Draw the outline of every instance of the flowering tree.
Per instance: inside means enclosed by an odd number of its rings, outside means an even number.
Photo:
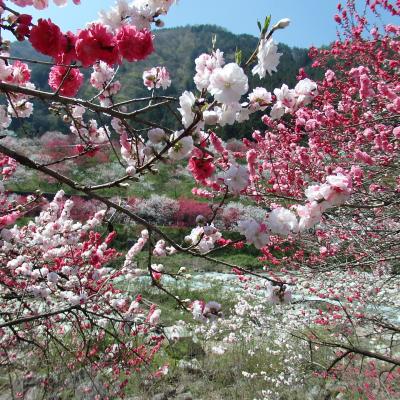
[[[338,374],[347,368],[363,368],[363,358],[377,359],[376,370],[385,375],[386,390],[393,392],[398,389],[392,382],[400,363],[395,351],[400,329],[394,320],[381,313],[389,301],[386,285],[398,290],[399,231],[399,141],[400,137],[399,26],[386,25],[382,31],[368,23],[367,14],[384,12],[399,16],[399,1],[368,1],[362,14],[357,11],[354,0],[338,6],[337,20],[342,36],[327,50],[310,49],[315,66],[325,73],[320,82],[311,81],[301,69],[294,89],[284,85],[271,93],[262,87],[249,88],[248,73],[262,78],[278,69],[280,56],[272,35],[290,24],[286,18],[272,25],[269,17],[260,28],[260,43],[247,61],[238,50],[235,60],[225,60],[223,51],[216,48],[194,60],[196,93],[185,91],[178,99],[157,94],[170,85],[174,75],[160,65],[143,72],[143,82],[150,92],[148,97],[120,101],[118,95],[124,82],[118,81],[117,66],[123,62],[139,62],[154,52],[151,24],[162,25],[161,17],[170,10],[173,0],[122,1],[79,32],[64,32],[49,19],[34,20],[11,6],[47,8],[47,1],[2,1],[2,28],[11,32],[19,40],[28,40],[36,51],[51,58],[48,83],[54,92],[45,92],[30,82],[29,60],[15,60],[3,41],[0,59],[0,90],[7,105],[0,105],[0,126],[4,131],[14,120],[31,117],[36,99],[47,103],[69,128],[74,150],[63,156],[57,152],[46,155],[46,164],[0,142],[2,175],[1,198],[1,310],[0,337],[2,362],[10,371],[21,364],[21,357],[39,351],[50,362],[55,351],[70,360],[66,367],[86,371],[90,376],[107,375],[107,383],[95,388],[100,396],[121,394],[131,371],[145,369],[152,377],[166,372],[146,370],[163,340],[159,309],[137,293],[133,294],[122,284],[147,273],[154,285],[202,323],[221,323],[223,316],[218,303],[198,300],[188,305],[163,285],[163,276],[172,275],[161,266],[158,258],[183,253],[217,263],[214,253],[227,246],[243,247],[243,242],[260,250],[260,271],[253,271],[225,262],[244,284],[244,290],[256,290],[276,307],[293,301],[296,285],[304,285],[321,307],[306,310],[296,320],[293,334],[309,343],[311,355],[320,345],[334,350],[325,371]],[[177,243],[153,222],[162,219],[142,214],[103,194],[105,189],[118,189],[122,198],[127,185],[155,173],[159,163],[185,163],[196,184],[192,194],[211,201],[209,215],[199,215],[184,243]],[[61,191],[38,217],[24,225],[11,226],[39,199],[30,197],[25,204],[13,205],[6,190],[17,163],[51,177],[61,184],[102,204],[104,209],[82,224],[71,219],[72,201]],[[94,185],[75,180],[60,165],[70,162],[80,162],[100,149],[115,156],[121,170],[118,179]],[[117,231],[102,237],[100,226],[110,222],[116,213],[144,228],[117,268],[108,267],[119,255],[110,246]],[[239,243],[224,239],[214,224],[220,209],[239,197],[255,204],[257,212],[237,216],[235,228],[243,236]],[[218,136],[218,127],[244,122],[250,118],[262,118],[266,132],[254,131],[251,140],[243,139],[242,146],[229,147]],[[157,107],[172,111],[177,118],[175,126],[165,127],[145,116]],[[98,94],[88,100],[75,97],[84,83],[92,86]],[[148,256],[146,270],[138,269],[135,258],[143,250]],[[81,70],[87,68],[93,69],[87,83]],[[369,341],[376,334],[375,347]],[[304,329],[304,313],[309,324]],[[61,6],[67,1],[53,1]]]

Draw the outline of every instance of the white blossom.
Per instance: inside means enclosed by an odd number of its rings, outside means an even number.
[[[242,190],[246,189],[249,183],[249,173],[246,167],[236,164],[232,164],[227,171],[223,173],[221,177],[228,188],[230,192],[237,194],[241,192]]]
[[[247,106],[241,107],[241,108],[236,114],[236,121],[239,123],[249,120],[252,110],[249,108],[247,103],[244,104]]]
[[[195,248],[201,252],[199,253],[205,253],[211,250],[215,247],[215,243],[222,237],[221,233],[212,225],[208,225],[204,226],[199,226],[194,228],[189,235],[185,237],[185,242],[191,245],[195,245]]]
[[[227,104],[223,104],[222,107],[215,107],[214,109],[215,111],[218,115],[218,123],[220,126],[231,125],[235,123],[237,114],[241,109],[242,108],[240,104],[241,103],[236,102],[235,103]]]
[[[209,111],[207,110],[203,112],[203,118],[206,125],[215,125],[218,123],[219,119],[219,114],[215,111]]]
[[[211,54],[213,55],[206,54],[202,54],[195,60],[196,70],[196,74],[194,77],[194,81],[198,90],[201,91],[208,88],[210,81],[210,77],[213,72],[216,68],[221,68],[225,63],[223,56],[223,52],[218,49]]]
[[[253,75],[258,74],[260,78],[265,78],[267,71],[269,75],[272,75],[272,72],[276,72],[279,61],[282,54],[277,52],[278,47],[274,42],[272,38],[268,39],[262,39],[259,46],[257,55],[258,63],[252,70]]]
[[[192,150],[194,145],[193,142],[193,138],[190,136],[186,136],[182,138],[169,149],[168,152],[169,157],[173,160],[180,160],[188,157]],[[170,138],[171,141],[175,141],[183,132],[183,130],[174,133]]]
[[[112,7],[107,11],[102,10],[99,12],[100,20],[103,24],[107,26],[110,30],[115,31],[119,28],[124,24],[127,23],[127,18],[132,14],[131,6],[124,0],[117,0],[116,5]]]
[[[181,113],[182,117],[182,122],[185,128],[189,127],[192,123],[194,119],[195,115],[192,109],[195,103],[195,97],[193,93],[188,91],[186,91],[180,96],[179,101],[181,107],[177,109]]]
[[[296,215],[288,209],[282,207],[278,207],[273,210],[269,213],[267,224],[272,233],[281,235],[286,236],[292,233],[296,233],[298,230],[298,221]]]
[[[243,95],[248,92],[248,79],[242,68],[235,63],[230,63],[221,68],[216,68],[213,72],[210,78],[210,83],[208,90],[214,97],[218,101],[225,104],[237,103]]]
[[[326,184],[321,186],[321,192],[327,202],[331,206],[336,206],[344,203],[349,197],[351,193],[351,189],[352,183],[349,177],[339,173],[340,174],[328,176],[326,180],[327,182]]]
[[[248,98],[250,102],[250,107],[251,107],[253,111],[264,111],[272,101],[272,94],[266,90],[267,89],[261,87],[257,87],[249,94]]]
[[[0,129],[4,129],[8,128],[12,121],[4,105],[1,105],[0,108]]]
[[[150,316],[149,321],[150,325],[157,325],[160,319],[161,314],[161,310],[158,308],[155,310],[154,310]]]
[[[166,138],[166,134],[164,130],[160,128],[153,128],[155,129],[150,129],[148,132],[148,138],[152,144],[157,144],[165,140]]]
[[[12,66],[8,65],[6,65],[5,60],[1,59],[0,60],[0,80],[3,81],[8,79],[12,73],[13,69]],[[8,54],[1,53],[1,55],[6,55]]]
[[[259,249],[263,247],[267,244],[269,240],[269,236],[266,231],[266,227],[253,219],[249,219],[247,220],[243,220],[238,223],[238,231],[246,237],[246,241],[250,244],[254,244],[255,247]]]
[[[294,90],[290,89],[289,88],[286,84],[283,84],[280,89],[278,88],[274,89],[274,93],[276,97],[277,103],[287,108],[288,109],[290,109],[294,107],[296,102],[296,94]]]
[[[313,227],[320,222],[324,209],[321,204],[314,201],[315,202],[308,203],[304,205],[298,205],[295,207],[296,211],[300,218],[299,223],[299,231],[302,232]]]
[[[169,73],[165,67],[157,66],[159,67],[154,67],[150,69],[143,72],[143,78],[144,84],[149,90],[161,88],[165,90],[171,85],[171,81]]]
[[[297,107],[299,107],[304,106],[309,104],[317,94],[317,84],[313,81],[308,78],[299,81],[295,87],[294,91],[297,97]]]
[[[25,99],[20,99],[22,100],[13,101],[11,105],[11,103],[9,103],[7,111],[11,116],[21,118],[28,118],[32,115],[33,111],[33,104]]]

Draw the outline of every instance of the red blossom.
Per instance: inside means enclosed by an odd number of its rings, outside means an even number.
[[[82,84],[84,79],[83,75],[78,68],[69,68],[61,66],[52,66],[49,76],[49,86],[55,90],[59,90],[60,94],[71,97],[76,95],[80,88]]]
[[[121,27],[116,36],[116,39],[119,51],[122,57],[128,61],[132,62],[146,59],[154,50],[153,43],[153,36],[151,32],[146,29],[138,30],[135,26],[131,25],[125,25]]]
[[[23,41],[27,35],[28,37],[30,32],[30,27],[32,19],[31,15],[24,14],[20,14],[17,19],[16,23],[17,23],[16,33],[17,35],[16,36],[19,41]]]
[[[69,31],[64,35],[65,39],[62,43],[60,50],[55,59],[57,63],[64,64],[69,64],[77,60],[76,49],[75,49],[77,38],[75,34],[74,34],[70,31]]]
[[[198,181],[202,181],[212,176],[215,170],[215,167],[213,163],[213,158],[209,156],[206,156],[199,158],[196,156],[192,156],[189,161],[188,168],[192,174],[194,178]]]
[[[118,62],[120,58],[116,41],[113,35],[109,32],[105,26],[99,23],[92,23],[87,29],[81,30],[78,34],[75,47],[77,58],[82,64],[85,67],[91,66],[97,61],[103,61],[110,65],[112,65]]]
[[[29,40],[34,48],[41,53],[53,57],[57,57],[57,56],[64,45],[65,40],[66,40],[59,27],[50,20],[52,19],[39,19],[38,24],[31,29],[30,36]]]

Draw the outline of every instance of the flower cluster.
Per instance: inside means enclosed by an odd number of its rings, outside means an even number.
[[[277,70],[281,55],[272,37],[275,31],[286,27],[290,21],[282,19],[268,31],[268,18],[261,32],[259,45],[246,63],[225,61],[223,51],[216,49],[195,59],[194,91],[182,90],[176,114],[171,108],[174,98],[153,95],[153,89],[168,88],[172,82],[166,67],[158,66],[143,72],[143,85],[152,91],[151,96],[135,99],[117,98],[122,89],[114,64],[143,60],[154,51],[151,23],[162,26],[161,16],[167,13],[174,0],[119,0],[116,6],[80,31],[63,33],[50,19],[41,19],[33,25],[30,16],[16,14],[1,22],[21,40],[28,37],[34,48],[55,61],[49,76],[50,87],[61,96],[76,96],[83,82],[82,68],[94,66],[90,81],[97,94],[90,100],[68,99],[34,90],[27,65],[4,54],[0,64],[0,80],[7,97],[0,107],[0,130],[8,129],[12,117],[29,117],[33,111],[30,95],[51,103],[50,110],[69,124],[73,139],[57,141],[61,146],[51,154],[29,155],[7,138],[0,143],[2,151],[28,167],[43,172],[76,190],[80,189],[116,211],[106,221],[110,232],[116,218],[125,218],[127,228],[137,222],[146,228],[129,246],[121,268],[109,268],[117,253],[109,247],[115,234],[101,234],[106,211],[99,211],[81,223],[71,217],[73,202],[61,192],[27,225],[11,227],[36,198],[13,201],[0,183],[0,296],[7,307],[1,320],[0,340],[2,347],[14,346],[22,339],[42,342],[53,334],[68,332],[79,349],[76,359],[94,356],[96,369],[118,376],[122,365],[113,358],[126,360],[126,375],[151,358],[162,343],[156,329],[161,319],[160,309],[136,295],[132,296],[121,283],[146,274],[154,289],[160,289],[183,307],[190,303],[193,317],[203,324],[196,331],[208,338],[223,337],[222,344],[213,347],[214,354],[222,354],[241,338],[248,341],[268,335],[272,344],[289,342],[291,328],[323,348],[325,340],[343,341],[356,335],[364,348],[376,346],[376,359],[393,364],[395,344],[385,331],[397,333],[396,321],[383,307],[385,301],[396,307],[398,302],[399,202],[400,180],[398,171],[400,92],[398,27],[393,24],[371,30],[366,17],[357,14],[355,0],[348,0],[346,10],[339,3],[337,19],[346,40],[338,40],[329,48],[309,50],[314,66],[324,71],[315,83],[302,68],[292,90],[286,83],[270,92],[260,83],[254,88],[245,71],[253,63],[253,74],[263,78]],[[237,284],[238,302],[226,319],[222,313],[222,302],[181,300],[166,286],[169,278],[180,278],[185,269],[170,273],[159,260],[178,251],[218,262],[209,254],[226,247],[233,251],[243,248],[244,240],[255,247],[247,252],[259,255],[260,271],[223,261],[234,273],[223,275],[223,286],[231,279]],[[214,201],[211,206],[154,195],[145,200],[135,199],[124,203],[125,191],[119,199],[105,197],[101,189],[121,190],[135,182],[144,187],[142,180],[163,168],[171,174],[173,162],[196,181],[192,194]],[[109,153],[107,173],[88,184],[89,173],[79,174],[71,165],[105,148]],[[258,113],[263,125],[243,139],[225,143],[217,134],[222,126],[248,121]],[[195,226],[181,244],[155,225],[169,225],[174,217],[179,225]],[[391,0],[366,2],[366,10],[382,9],[399,16],[399,7]],[[0,168],[4,181],[14,171],[16,162],[1,155]],[[222,237],[221,225],[239,232],[243,237],[233,241]],[[172,111],[176,118],[151,120],[161,106]],[[342,353],[327,356],[328,364],[340,370]],[[48,1],[14,1],[16,5],[46,7]],[[141,270],[136,257],[145,249],[148,261]],[[241,371],[245,379],[257,379],[262,373]],[[329,327],[321,338],[315,326]],[[123,341],[110,339],[116,333],[124,336]],[[89,344],[101,342],[101,353]],[[376,344],[364,338],[378,337]],[[228,203],[233,196],[240,204]],[[61,148],[71,146],[73,153]]]
[[[0,106],[0,129],[8,128],[11,123],[11,117],[20,118],[29,118],[33,112],[33,103],[29,101],[30,96],[22,93],[14,93],[8,97],[8,106],[6,111],[5,105]],[[17,60],[11,65],[7,63],[2,59],[0,61],[0,81],[31,89],[35,89],[35,85],[30,82],[31,76],[31,71],[26,63]],[[8,53],[3,55],[8,56]]]
[[[93,72],[90,78],[90,83],[95,89],[99,90],[99,100],[101,105],[105,107],[113,105],[113,96],[120,92],[121,86],[120,81],[113,81],[115,76],[115,70],[104,62],[101,61],[93,65]]]
[[[100,144],[106,141],[110,134],[109,129],[107,125],[99,127],[97,120],[91,118],[87,124],[84,120],[84,116],[86,109],[82,106],[76,105],[78,106],[72,106],[69,112],[72,119],[70,127],[70,131],[86,143],[86,145],[93,145]]]
[[[78,61],[85,67],[91,66],[98,61],[103,61],[110,65],[118,63],[123,59],[130,61],[138,61],[144,59],[153,52],[153,36],[147,29],[139,30],[134,25],[125,25],[118,30],[116,35],[109,31],[106,26],[99,23],[92,23],[87,28],[82,30],[76,35],[71,32],[63,34],[58,26],[49,19],[39,19],[37,24],[32,27],[29,35],[29,39],[33,47],[41,53],[50,56],[57,62],[65,64]]]
[[[135,270],[134,268],[136,265],[134,258],[141,252],[149,238],[149,234],[147,230],[143,230],[140,237],[137,242],[133,245],[127,253],[125,259],[124,263],[123,268],[130,272],[131,274],[135,274]]]
[[[263,248],[269,241],[269,235],[273,234],[285,237],[291,234],[302,232],[313,227],[320,222],[323,212],[332,207],[341,205],[350,197],[352,186],[351,178],[342,174],[327,176],[326,183],[321,185],[313,185],[308,187],[305,193],[309,201],[304,205],[296,205],[292,207],[293,211],[283,207],[277,207],[268,213],[265,223],[257,221],[253,218],[242,220],[238,223],[238,231],[245,236],[248,243],[253,244],[257,248]]]
[[[83,82],[84,78],[83,74],[79,70],[78,68],[74,68],[70,69],[66,67],[60,66],[52,66],[49,76],[49,86],[57,92],[58,92],[62,95],[72,97],[76,95]]]
[[[75,96],[83,82],[83,76],[79,69],[72,65],[78,62],[84,67],[89,67],[100,61],[112,66],[125,60],[132,62],[143,60],[154,51],[153,36],[150,30],[150,23],[161,21],[157,19],[161,14],[166,14],[174,1],[146,1],[136,0],[129,5],[123,0],[119,0],[117,6],[112,9],[109,14],[103,12],[101,21],[91,23],[84,29],[79,30],[76,34],[70,31],[65,33],[50,19],[39,19],[34,25],[30,15],[11,12],[10,17],[7,22],[9,30],[21,41],[28,37],[34,49],[43,54],[52,58],[56,64],[51,70],[49,77],[49,86],[58,93],[65,96]],[[41,10],[48,7],[48,0],[43,1],[31,0],[12,0],[17,5],[23,7],[32,5],[36,8]],[[162,84],[164,88],[170,84],[166,71],[162,70]],[[21,104],[16,104],[14,108],[25,116],[29,116],[27,108],[23,109]],[[54,0],[55,5],[62,6],[67,5],[67,0]],[[0,69],[0,80],[7,69],[2,65]],[[74,4],[80,4],[80,0],[74,0]],[[113,86],[111,92],[117,90]],[[3,59],[1,63],[5,65]]]
[[[67,361],[69,370],[81,368],[92,364],[92,357],[96,355],[96,363],[105,369],[110,367],[128,371],[133,365],[138,366],[149,363],[162,344],[162,336],[154,335],[153,331],[159,323],[160,311],[153,306],[149,307],[144,304],[140,295],[134,296],[118,288],[117,281],[129,271],[118,271],[108,267],[108,263],[118,255],[110,246],[116,232],[111,233],[104,238],[92,229],[99,229],[105,215],[104,211],[98,212],[83,224],[69,218],[74,202],[65,199],[63,191],[57,193],[53,201],[33,220],[26,226],[1,229],[0,252],[0,277],[3,314],[0,321],[3,326],[0,335],[0,345],[6,347],[11,354],[20,354],[17,338],[22,336],[31,343],[37,344],[29,351],[39,356],[44,348],[43,329],[45,324],[47,346],[50,342],[55,346],[71,334],[83,353]],[[15,322],[19,318],[30,320],[28,325]],[[110,382],[119,377],[109,376]],[[142,340],[131,340],[139,336]],[[109,328],[114,332],[109,336]]]
[[[289,89],[287,85],[283,84],[281,88],[276,88],[274,91],[277,100],[271,110],[271,119],[278,119],[282,117],[285,113],[290,113],[295,111],[299,108],[308,105],[317,94],[317,87],[316,83],[312,81],[308,78],[306,78],[298,82],[294,89]]]
[[[149,70],[144,71],[143,76],[144,85],[150,90],[155,89],[162,87],[165,91],[171,84],[170,74],[165,67],[157,66],[159,67],[154,67]]]
[[[21,7],[32,6],[39,10],[43,10],[49,6],[49,1],[47,0],[11,0],[13,3]],[[68,4],[68,0],[53,0],[53,3],[58,6],[62,7]],[[72,0],[75,5],[79,5],[81,2],[81,0]]]
[[[217,230],[213,224],[203,226],[200,225],[193,229],[189,235],[185,237],[185,242],[189,244],[192,247],[197,249],[201,253],[206,253],[213,249],[214,249],[216,243],[222,238],[222,234]]]
[[[27,226],[22,228],[16,227],[2,230],[2,249],[5,259],[10,259],[4,264],[15,283],[15,287],[24,287],[34,296],[50,302],[66,300],[69,304],[78,304],[87,300],[91,293],[91,289],[86,288],[79,277],[84,274],[89,281],[93,283],[99,280],[104,275],[108,275],[107,271],[100,268],[101,264],[106,262],[114,256],[115,252],[106,248],[113,236],[111,235],[104,243],[100,243],[98,234],[89,234],[89,231],[100,224],[104,215],[104,211],[98,212],[84,224],[72,221],[69,217],[74,202],[68,200],[63,202],[64,192],[58,192],[53,201],[36,219]],[[85,244],[79,243],[80,238],[77,232],[88,233],[90,240]],[[63,291],[55,284],[63,282]],[[71,251],[72,247],[77,247],[72,258]],[[36,261],[41,259],[41,265]]]
[[[135,26],[139,29],[150,29],[151,23],[155,23],[158,27],[163,25],[163,23],[159,17],[167,14],[170,8],[177,0],[135,0],[129,3],[124,0],[118,0],[116,5],[107,12],[103,11],[100,14],[100,21],[104,24],[112,31],[116,31],[125,25],[129,24]]]
[[[274,89],[275,99],[273,99],[272,94],[262,87],[256,87],[248,96],[248,101],[240,103],[242,96],[249,92],[248,79],[242,68],[236,63],[225,64],[223,52],[218,49],[209,54],[202,54],[195,60],[196,72],[194,79],[197,88],[201,93],[198,99],[192,92],[186,91],[180,97],[180,106],[178,110],[182,116],[182,123],[185,128],[190,127],[194,121],[197,109],[201,108],[201,120],[194,126],[197,132],[201,131],[205,125],[212,126],[218,125],[220,126],[231,125],[236,122],[241,123],[248,120],[253,112],[264,111],[271,105],[271,119],[278,119],[285,113],[294,112],[300,108],[309,105],[317,94],[317,84],[308,78],[305,78],[298,83],[293,91],[288,89],[287,85],[283,85],[281,89]],[[259,52],[260,62],[256,69],[262,69],[265,77],[265,69],[271,70],[276,68],[280,56],[276,52],[276,46],[270,38],[267,45],[261,43],[264,50]],[[213,100],[204,101],[207,93],[211,95]]]

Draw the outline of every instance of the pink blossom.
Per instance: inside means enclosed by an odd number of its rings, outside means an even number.
[[[155,88],[159,88],[161,87],[165,90],[171,85],[171,81],[169,73],[165,67],[155,67],[151,69],[144,71],[143,76],[144,85],[150,90]]]
[[[59,90],[60,94],[71,97],[76,95],[80,88],[82,84],[84,79],[83,75],[78,68],[74,68],[68,69],[67,67],[57,66],[52,66],[49,76],[49,86],[55,90]]]

